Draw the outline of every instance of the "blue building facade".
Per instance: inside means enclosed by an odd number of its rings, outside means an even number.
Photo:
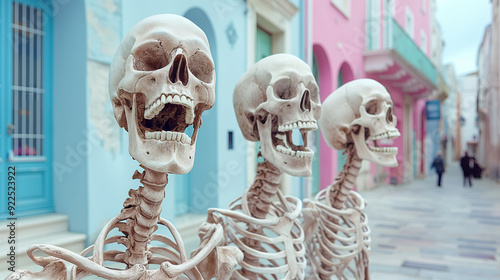
[[[252,182],[256,164],[255,144],[247,142],[241,134],[233,111],[232,98],[233,89],[240,76],[258,59],[258,49],[265,44],[268,54],[286,52],[304,59],[304,0],[248,0],[182,1],[164,0],[144,1],[94,0],[52,1],[10,0],[2,4],[1,38],[17,38],[10,25],[16,25],[24,35],[44,34],[43,71],[43,89],[37,89],[36,78],[34,84],[14,84],[13,66],[17,60],[13,58],[9,65],[2,68],[0,119],[2,127],[12,124],[16,116],[33,116],[33,123],[43,118],[43,124],[21,128],[8,135],[0,135],[2,181],[6,181],[4,170],[13,165],[27,175],[19,178],[18,186],[27,191],[19,193],[21,201],[28,201],[35,191],[45,200],[40,208],[28,208],[21,214],[28,216],[51,212],[69,215],[69,230],[87,234],[87,243],[92,243],[105,223],[118,214],[131,188],[135,189],[140,185],[131,177],[139,165],[128,153],[128,136],[125,130],[119,128],[114,118],[108,92],[107,79],[109,67],[114,54],[125,34],[139,21],[154,14],[169,13],[181,15],[191,20],[206,32],[216,68],[216,106],[203,114],[203,123],[198,136],[195,163],[191,172],[186,175],[170,175],[163,204],[162,216],[176,223],[203,215],[209,207],[226,207],[230,201],[241,195],[246,187]],[[22,27],[26,24],[12,17],[11,9],[17,9],[16,2],[38,8],[43,15],[43,31],[36,31],[36,26]],[[283,192],[303,197],[304,178],[283,177]],[[34,93],[27,93],[25,99],[14,100],[14,92],[28,88],[34,92],[43,91],[43,102],[37,100]],[[2,61],[16,48],[14,43],[7,41],[1,44]],[[29,18],[31,12],[35,18],[39,11],[20,8],[20,19]],[[14,135],[29,144],[16,149]],[[20,103],[16,112],[8,110],[15,101]],[[31,151],[37,142],[36,137],[44,138],[43,143],[36,144],[37,151]],[[37,189],[30,189],[41,180],[47,180]],[[31,47],[27,51],[35,53]]]

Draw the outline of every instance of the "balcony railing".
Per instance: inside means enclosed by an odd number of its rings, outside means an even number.
[[[432,82],[432,84],[437,85],[437,71],[436,69],[430,60],[424,53],[415,43],[401,26],[391,17],[386,17],[384,27],[385,27],[383,32],[379,32],[379,36],[385,35],[385,38],[380,37],[382,43],[380,47],[373,43],[376,35],[373,32],[380,27],[380,21],[370,20],[368,22],[368,30],[369,34],[367,47],[369,51],[381,49],[392,50],[396,52],[412,66],[420,72]]]

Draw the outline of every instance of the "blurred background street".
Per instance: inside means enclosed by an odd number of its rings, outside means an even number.
[[[462,186],[462,175],[457,161],[448,167],[444,176],[442,189],[436,186],[436,175],[401,186],[382,186],[376,190],[361,193],[368,203],[367,210],[372,236],[372,243],[370,271],[372,280],[441,279],[470,280],[487,280],[500,279],[500,189],[497,184],[488,179],[474,180],[472,188]]]

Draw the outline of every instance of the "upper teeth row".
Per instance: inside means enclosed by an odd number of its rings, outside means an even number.
[[[398,148],[396,147],[377,147],[369,146],[370,150],[371,150],[375,152],[381,152],[392,153],[396,153],[398,152]]]
[[[191,98],[184,95],[181,96],[177,94],[171,94],[167,95],[163,94],[147,108],[145,110],[144,114],[144,118],[149,119],[153,118],[164,108],[165,104],[171,103],[172,104],[178,104],[184,106],[186,109],[186,124],[192,124],[194,117],[194,112],[193,108],[194,106],[194,102]]]
[[[295,129],[317,129],[318,127],[316,123],[316,121],[298,121],[296,122],[291,124],[281,125],[278,126],[278,131],[281,132],[289,131]]]
[[[277,148],[278,151],[286,155],[287,155],[299,158],[311,158],[314,156],[314,152],[309,150],[305,151],[295,151],[287,147],[280,145],[278,145]]]
[[[167,141],[176,141],[180,142],[184,144],[191,144],[191,139],[187,134],[179,132],[163,131],[155,131],[151,132],[146,130],[145,135],[145,139],[153,139]]]
[[[393,138],[401,136],[398,130],[390,130],[392,131],[387,131],[370,137],[371,140],[376,140],[380,139]]]

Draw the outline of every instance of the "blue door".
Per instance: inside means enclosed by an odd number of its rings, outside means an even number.
[[[0,67],[0,90],[1,94],[0,105],[0,182],[6,186],[8,170],[15,169],[15,217],[51,212],[53,211],[52,179],[51,161],[52,157],[51,136],[51,78],[52,11],[46,1],[24,0],[7,0],[0,3]],[[4,219],[11,213],[7,213],[7,192],[3,190],[0,194],[0,219]]]

